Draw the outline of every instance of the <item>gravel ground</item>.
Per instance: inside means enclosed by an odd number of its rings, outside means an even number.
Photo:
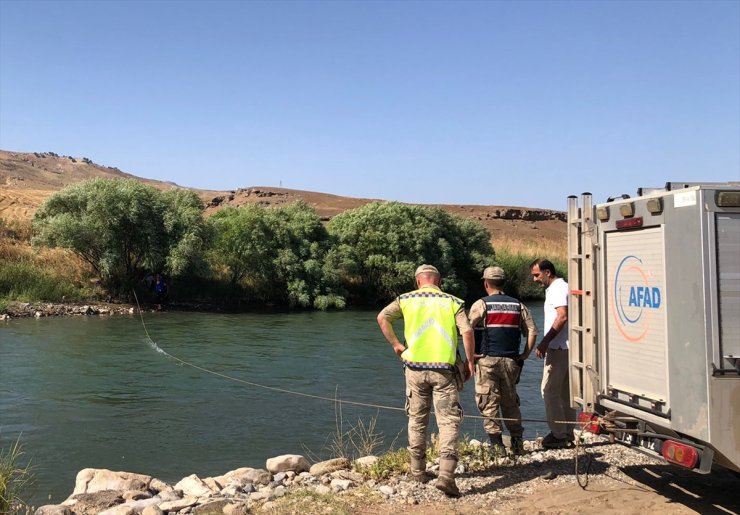
[[[733,473],[721,469],[707,476],[681,470],[623,445],[610,443],[606,437],[585,434],[583,444],[576,448],[556,450],[543,450],[538,442],[525,442],[526,454],[515,459],[499,458],[487,463],[461,462],[457,482],[462,494],[460,499],[448,498],[434,487],[434,478],[427,484],[414,483],[404,474],[377,483],[366,484],[372,492],[385,491],[384,495],[367,496],[367,490],[358,489],[340,493],[347,500],[341,509],[321,508],[316,513],[347,513],[373,515],[389,513],[409,513],[417,515],[456,514],[474,515],[494,513],[581,514],[624,514],[668,513],[677,514],[708,513],[740,513],[740,479]],[[282,513],[314,513],[305,503],[300,509],[268,504],[260,511]],[[434,476],[437,468],[433,466],[429,470]]]
[[[664,466],[664,462],[617,444],[610,444],[606,438],[588,435],[588,442],[576,449],[545,450],[536,442],[525,442],[526,454],[515,458],[497,458],[485,466],[482,462],[463,464],[458,467],[458,485],[465,503],[475,505],[490,511],[491,505],[503,510],[508,503],[530,495],[540,490],[543,485],[585,485],[606,474],[612,479],[630,484],[635,482],[621,470],[626,467],[654,465]],[[403,476],[388,482],[397,488],[397,494],[389,499],[390,503],[407,505],[428,504],[455,506],[460,501],[448,498],[433,486],[433,481],[425,485],[409,482]],[[576,473],[576,453],[578,453],[578,477]]]

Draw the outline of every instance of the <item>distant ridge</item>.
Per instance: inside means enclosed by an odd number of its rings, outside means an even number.
[[[184,188],[173,182],[148,179],[124,172],[116,167],[100,165],[87,158],[61,155],[51,152],[39,152],[27,153],[0,150],[0,217],[9,220],[30,220],[38,207],[52,194],[69,185],[95,178],[134,179],[161,189]],[[443,204],[435,206],[457,215],[477,221],[490,231],[494,240],[499,237],[552,244],[565,244],[566,232],[565,213],[553,210],[511,206]],[[326,221],[346,210],[356,208],[381,199],[366,199],[340,196],[333,194],[264,186],[255,186],[226,191],[189,188],[198,194],[206,205],[206,214],[210,215],[225,206],[239,206],[247,204],[255,204],[263,206],[277,206],[300,200],[313,207],[321,218]]]

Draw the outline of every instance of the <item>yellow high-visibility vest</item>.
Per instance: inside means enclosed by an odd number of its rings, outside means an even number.
[[[419,289],[402,295],[398,297],[404,321],[404,331],[406,348],[401,357],[405,364],[413,368],[436,369],[452,369],[456,356],[458,336],[455,315],[464,304],[462,300],[433,287],[426,286]]]

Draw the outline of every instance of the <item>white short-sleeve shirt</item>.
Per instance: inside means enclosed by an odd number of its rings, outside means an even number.
[[[557,316],[556,308],[568,305],[568,284],[561,278],[556,278],[546,289],[546,294],[544,306],[544,334],[547,334],[551,328]],[[568,322],[564,326],[553,340],[549,344],[550,349],[568,349]]]

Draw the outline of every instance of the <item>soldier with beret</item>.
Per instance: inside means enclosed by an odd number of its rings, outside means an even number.
[[[484,426],[493,447],[503,451],[502,426],[498,418],[502,416],[511,437],[511,452],[519,455],[523,450],[523,429],[516,387],[524,362],[533,350],[538,332],[536,325],[527,307],[516,298],[506,295],[503,290],[505,275],[504,270],[496,265],[485,269],[482,277],[487,295],[472,304],[469,316],[470,324],[475,328],[476,352],[475,383],[477,407],[484,417]],[[520,352],[522,335],[528,340],[524,352]]]

